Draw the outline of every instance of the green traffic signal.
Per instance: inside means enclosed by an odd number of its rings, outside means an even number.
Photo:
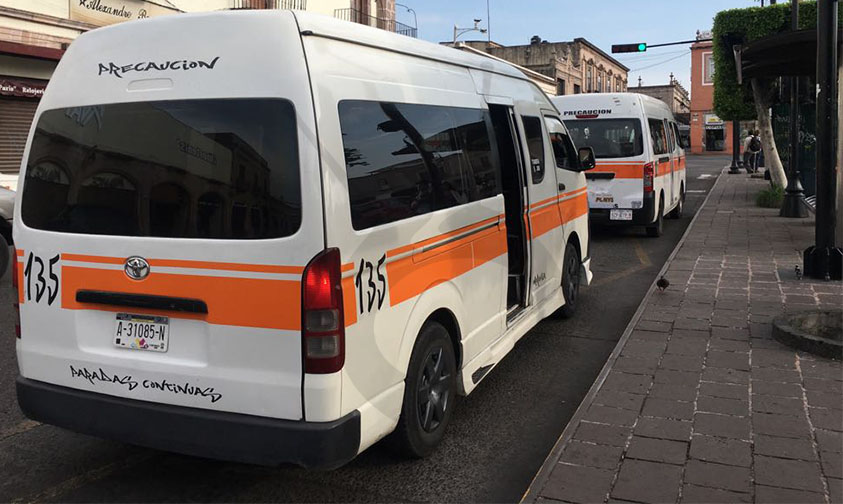
[[[639,43],[637,47],[639,52],[643,52],[647,50],[647,44],[645,43]]]

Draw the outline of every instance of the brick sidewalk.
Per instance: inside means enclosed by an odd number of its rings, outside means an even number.
[[[666,276],[672,283],[665,293],[650,292],[627,340],[622,338],[606,369],[573,418],[525,497],[525,501],[614,502],[843,502],[843,364],[793,350],[771,339],[771,319],[784,311],[843,306],[843,284],[797,280],[794,267],[801,264],[800,251],[813,243],[813,219],[780,219],[777,210],[756,208],[753,197],[768,182],[723,172],[677,253],[668,264]]]

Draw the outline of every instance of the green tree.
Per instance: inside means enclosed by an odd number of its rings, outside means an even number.
[[[789,3],[722,11],[715,16],[712,32],[714,49],[713,54],[715,66],[714,87],[714,106],[716,114],[725,120],[758,120],[766,163],[774,183],[783,187],[787,182],[774,138],[769,112],[777,93],[778,78],[754,78],[741,84],[737,83],[737,72],[733,50],[733,45],[745,45],[761,38],[790,30],[790,18],[791,8]],[[816,2],[800,2],[799,15],[799,29],[816,29]]]

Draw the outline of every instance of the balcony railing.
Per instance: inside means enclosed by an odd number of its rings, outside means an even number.
[[[334,13],[334,17],[342,20],[349,21],[377,28],[415,38],[417,37],[417,28],[389,19],[375,17],[353,8],[344,8],[342,9],[335,9]]]
[[[231,9],[274,9],[297,10],[306,10],[307,0],[231,0]]]

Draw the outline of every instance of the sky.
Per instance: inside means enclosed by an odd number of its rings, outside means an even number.
[[[644,42],[654,44],[694,39],[698,30],[710,30],[714,15],[721,10],[761,5],[757,0],[488,0],[491,22],[491,39],[503,45],[526,45],[534,34],[549,42],[568,41],[578,37],[583,37],[610,54],[612,44]],[[453,40],[453,28],[456,23],[460,28],[473,26],[473,18],[481,18],[480,27],[487,27],[487,0],[400,0],[396,8],[396,17],[399,22],[414,26],[414,15],[401,5],[414,10],[417,15],[419,38],[434,42]],[[612,55],[629,68],[629,87],[637,86],[639,75],[645,85],[667,84],[671,72],[690,93],[690,49],[688,45],[649,49],[644,53]],[[486,39],[486,34],[471,32],[461,36],[458,40]]]

